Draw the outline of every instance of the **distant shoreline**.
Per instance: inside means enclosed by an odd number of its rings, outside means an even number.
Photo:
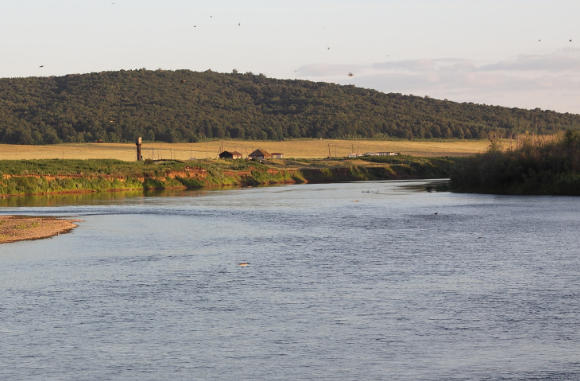
[[[79,222],[83,220],[71,219],[61,219],[53,217],[3,215],[2,215],[0,218],[0,244],[5,243],[9,243],[27,240],[32,240],[48,238],[62,234],[66,234],[78,226],[75,222]]]

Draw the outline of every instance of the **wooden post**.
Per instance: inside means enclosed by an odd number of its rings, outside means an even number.
[[[142,155],[141,151],[142,143],[142,137],[138,137],[136,138],[137,154],[137,161],[142,161]]]

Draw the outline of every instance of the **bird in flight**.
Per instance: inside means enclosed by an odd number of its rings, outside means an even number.
[[[43,68],[44,66],[45,65],[40,65],[39,68]]]
[[[348,76],[350,76],[350,77],[354,76],[354,74],[350,72],[349,71]]]
[[[572,42],[572,39],[568,40],[571,42]]]
[[[194,25],[194,29],[196,26],[197,25]]]
[[[330,50],[330,47],[326,48],[329,50]]]
[[[241,23],[239,23],[238,26],[241,26]]]

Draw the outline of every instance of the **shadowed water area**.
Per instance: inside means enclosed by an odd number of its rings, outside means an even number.
[[[580,229],[580,197],[518,197],[424,192],[424,182],[365,182],[150,194],[86,195],[4,200],[3,214],[73,216],[85,220],[70,234],[43,240],[0,245],[0,379],[7,380],[406,380],[543,380],[580,378],[580,265],[577,234]]]

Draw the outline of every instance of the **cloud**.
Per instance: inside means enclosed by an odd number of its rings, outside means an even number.
[[[371,65],[372,69],[387,70],[399,70],[413,72],[444,71],[469,71],[473,72],[482,71],[516,71],[520,72],[531,71],[546,71],[551,72],[580,71],[580,49],[572,48],[557,51],[552,53],[540,55],[521,55],[512,59],[497,62],[478,66],[473,61],[457,59],[426,59],[406,60],[376,63]]]
[[[388,84],[395,89],[407,91],[427,88],[439,90],[447,89],[456,91],[463,90],[522,91],[561,89],[567,89],[571,90],[578,89],[580,82],[579,78],[572,79],[567,76],[555,76],[543,78],[513,76],[497,73],[473,72],[448,72],[433,72],[417,74],[376,74],[361,76],[356,80],[356,84],[366,87],[375,87],[377,83]]]
[[[308,64],[310,65],[305,65],[298,68],[297,73],[300,75],[317,77],[332,76],[336,76],[347,75],[348,73],[360,71],[365,66],[357,65],[349,65],[327,64]]]
[[[449,99],[455,101],[491,104],[509,107],[517,107],[531,109],[537,108],[548,109],[563,112],[580,113],[580,106],[577,101],[580,94],[580,78],[572,79],[565,75],[543,78],[512,76],[501,73],[483,72],[439,72],[437,73],[408,73],[404,74],[386,73],[360,76],[353,81],[339,80],[338,83],[347,84],[354,84],[360,87],[375,89],[387,93],[396,93],[420,95],[427,95],[439,99]]]
[[[481,66],[478,70],[485,71],[548,71],[552,72],[575,71],[580,71],[580,49],[565,49],[555,53],[542,55],[523,55],[511,60],[502,61],[492,64]]]
[[[465,101],[490,103],[511,107],[534,108],[538,107],[567,112],[580,113],[580,104],[574,100],[580,96],[580,49],[565,49],[549,53],[533,55],[521,55],[511,59],[482,64],[475,61],[456,58],[406,60],[373,63],[365,65],[340,65],[326,64],[306,65],[299,68],[299,74],[308,77],[317,77],[325,81],[350,84],[382,91],[421,95]],[[345,77],[348,72],[354,73],[355,77]]]
[[[430,59],[420,59],[418,60],[409,60],[389,62],[380,63],[376,63],[372,65],[373,68],[378,69],[392,69],[410,71],[420,72],[431,71],[435,69],[435,61]]]

